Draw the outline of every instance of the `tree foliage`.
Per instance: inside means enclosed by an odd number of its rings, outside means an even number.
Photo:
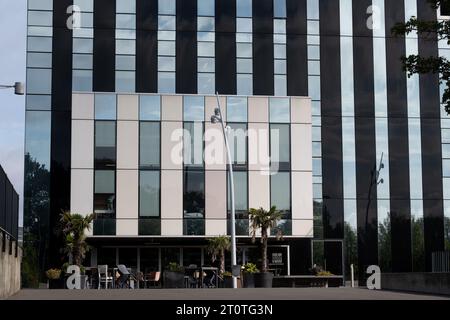
[[[445,87],[442,98],[442,104],[444,104],[447,114],[450,114],[450,62],[446,57],[411,55],[402,58],[404,69],[410,77],[415,74],[425,74],[430,73],[439,74],[439,79],[441,84],[445,84]],[[415,33],[422,39],[432,41],[446,41],[450,46],[450,38],[449,34],[450,28],[450,20],[436,21],[425,21],[419,20],[413,16],[409,21],[397,23],[391,30],[394,36],[403,36]],[[441,6],[450,6],[450,0],[428,0],[428,1],[435,10]]]

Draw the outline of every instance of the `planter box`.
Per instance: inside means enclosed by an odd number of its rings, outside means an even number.
[[[64,289],[65,287],[65,282],[64,278],[60,278],[62,279],[49,279],[48,282],[48,289]]]
[[[274,275],[272,274],[274,273],[267,272],[265,273],[255,273],[254,276],[254,283],[256,288],[272,288]]]
[[[165,288],[183,288],[185,287],[184,282],[184,273],[178,272],[164,271],[163,282]]]
[[[253,273],[243,273],[243,287],[246,288],[255,288],[255,284],[254,275]]]

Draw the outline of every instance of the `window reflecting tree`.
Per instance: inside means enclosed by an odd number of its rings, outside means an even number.
[[[22,287],[38,287],[39,281],[44,279],[44,271],[46,268],[46,254],[48,246],[48,241],[49,229],[48,225],[49,215],[49,184],[50,174],[48,169],[45,165],[40,163],[28,153],[25,156],[25,184],[24,221],[24,240],[22,270]]]
[[[354,267],[354,275],[356,280],[358,277],[358,261],[357,234],[355,229],[347,222],[345,222],[344,225],[345,253],[346,251],[345,261],[346,275],[350,277],[351,271],[350,267],[352,263]]]
[[[379,265],[382,272],[387,272],[391,271],[392,260],[391,253],[391,228],[390,217],[386,217],[379,225],[378,230],[378,237],[379,259]]]

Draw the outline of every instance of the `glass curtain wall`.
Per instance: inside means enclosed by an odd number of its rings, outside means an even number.
[[[197,36],[198,44],[198,94],[215,94],[215,0],[198,0]]]
[[[161,141],[160,143],[161,131],[160,117],[161,111],[161,96],[139,95],[139,102],[139,165],[140,170],[139,177],[139,235],[161,235],[160,199],[160,155]]]
[[[237,69],[236,71],[237,75],[237,95],[253,95],[253,60],[252,62],[253,54],[253,40],[252,33],[253,29],[252,8],[252,0],[236,0],[236,47]]]
[[[353,64],[353,37],[352,12],[352,0],[340,0],[341,38],[341,69],[342,74],[341,78],[342,114],[342,124],[343,166],[343,177],[344,181],[343,185],[344,201],[344,230],[345,250],[346,254],[345,261],[345,271],[347,276],[350,276],[351,265],[353,264],[356,279],[358,272],[358,247],[356,185],[356,161],[355,138],[355,116]]]
[[[115,74],[116,78],[116,92],[135,92],[136,48],[136,0],[116,0],[116,70]]]
[[[158,0],[158,93],[175,93],[176,86],[175,79],[175,69],[176,65],[175,61],[176,49],[176,0]]]
[[[73,60],[73,76],[72,87],[73,91],[92,91],[93,63],[93,0],[74,0],[73,4],[74,24],[79,23],[73,29],[73,52],[72,56]],[[79,19],[75,18],[78,13],[79,15]]]
[[[183,181],[184,185],[183,206],[184,210],[183,215],[183,235],[205,235],[205,176],[203,156],[204,148],[203,138],[204,132],[204,97],[194,96],[185,96],[183,99],[183,116],[184,122],[183,151],[184,166]]]

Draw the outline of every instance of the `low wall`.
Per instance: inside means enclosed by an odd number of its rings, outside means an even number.
[[[2,251],[3,245],[3,241],[5,241],[2,235],[0,233],[0,299],[4,299],[14,294],[20,290],[20,286],[21,262],[22,252],[21,248],[18,248],[18,253],[16,258],[16,246],[14,241],[12,244],[12,255],[9,250],[10,242],[7,238],[5,244],[5,252]]]
[[[391,290],[415,292],[445,295],[450,295],[450,273],[383,273],[381,276],[381,288],[385,290]]]

